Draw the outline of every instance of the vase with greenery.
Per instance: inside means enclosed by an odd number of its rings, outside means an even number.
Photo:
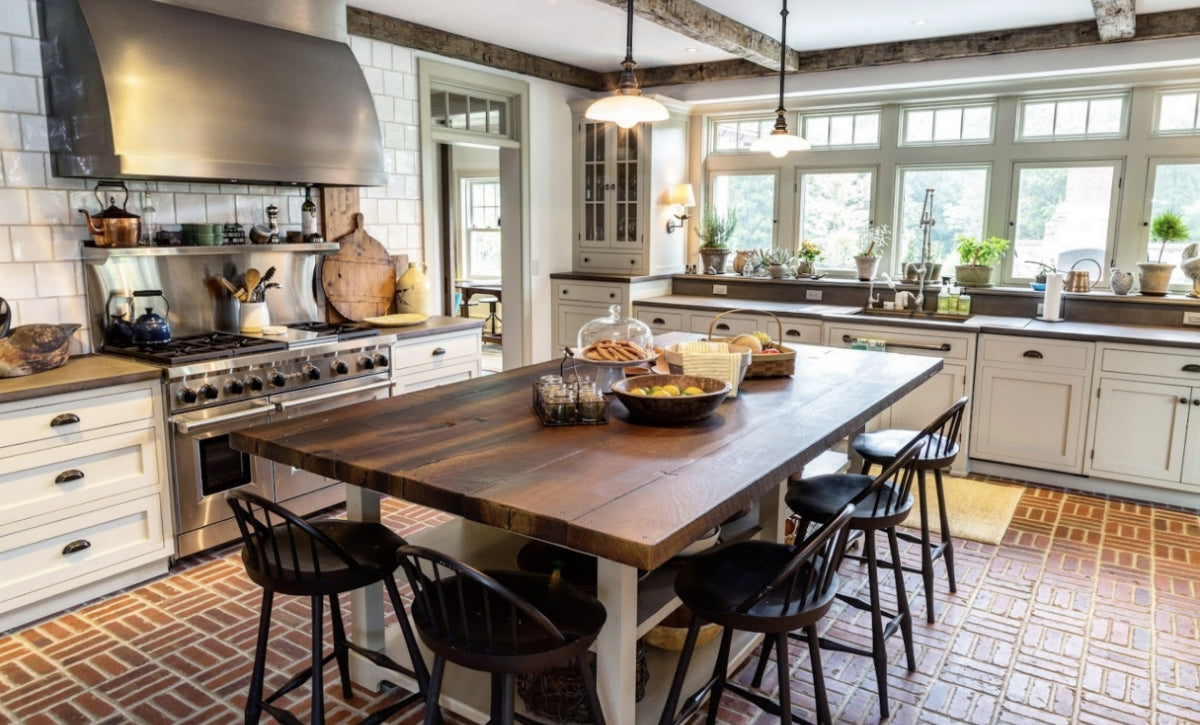
[[[956,266],[956,280],[959,285],[983,287],[990,286],[994,267],[1001,260],[1011,244],[1009,240],[993,236],[980,240],[974,237],[959,234],[956,238],[956,250],[959,256],[960,265]]]
[[[820,246],[805,239],[802,242],[796,254],[796,263],[795,274],[797,277],[815,274],[816,269],[815,264],[821,256],[823,252]]]
[[[1178,213],[1168,210],[1157,214],[1152,221],[1150,229],[1152,240],[1160,242],[1156,261],[1138,262],[1139,274],[1139,290],[1141,294],[1149,296],[1165,296],[1168,291],[1171,277],[1176,265],[1172,263],[1163,263],[1162,259],[1167,243],[1189,240],[1190,231]]]
[[[706,206],[703,211],[700,222],[695,229],[701,241],[699,250],[705,273],[724,274],[726,260],[730,252],[729,241],[737,226],[737,217],[736,210],[730,209],[723,216],[710,206]]]
[[[870,227],[859,236],[859,251],[854,257],[857,269],[857,276],[860,281],[868,281],[874,278],[878,268],[882,253],[892,241],[892,233],[889,225],[883,224]]]

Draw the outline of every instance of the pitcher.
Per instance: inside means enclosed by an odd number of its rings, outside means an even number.
[[[1113,293],[1119,295],[1126,295],[1132,287],[1134,276],[1132,272],[1123,272],[1116,266],[1110,267],[1110,287]]]

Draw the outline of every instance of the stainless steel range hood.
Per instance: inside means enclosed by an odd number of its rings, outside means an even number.
[[[373,99],[357,60],[344,42],[154,0],[40,0],[40,11],[50,144],[55,175],[69,177],[168,179],[359,186],[385,185],[381,135]],[[344,29],[344,3],[313,0],[327,16],[330,6],[340,9]],[[295,10],[301,0],[287,0]]]

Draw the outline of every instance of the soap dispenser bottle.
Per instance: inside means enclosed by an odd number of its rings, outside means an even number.
[[[941,288],[938,294],[937,299],[936,312],[940,314],[945,314],[950,312],[949,307],[949,278],[943,278]]]

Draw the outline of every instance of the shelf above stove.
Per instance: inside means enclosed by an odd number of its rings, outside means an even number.
[[[258,253],[335,253],[340,247],[339,243],[332,242],[291,244],[287,243],[198,246],[135,247],[102,247],[82,246],[82,260],[92,264],[102,264],[111,258],[174,256],[195,256],[246,255]]]

